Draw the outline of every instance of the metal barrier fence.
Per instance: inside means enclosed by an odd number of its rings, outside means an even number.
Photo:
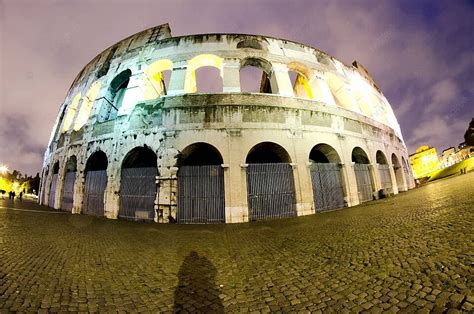
[[[121,180],[119,217],[127,219],[138,220],[154,220],[155,216],[154,203],[156,198],[157,186],[155,182],[155,178],[157,174],[157,167],[146,167],[144,168],[126,168],[122,169]]]
[[[312,163],[310,170],[312,183],[314,204],[315,204],[316,211],[321,211],[344,207],[344,194],[341,176],[341,165],[334,163]]]
[[[85,188],[83,213],[93,215],[100,216],[104,216],[104,194],[107,183],[107,175],[106,170],[100,170],[96,171],[88,171],[86,174]]]
[[[247,168],[247,185],[248,197],[249,219],[251,221],[296,216],[296,201],[294,184],[293,169],[288,163],[264,163],[260,164],[249,164]]]
[[[372,181],[370,173],[370,164],[354,164],[354,170],[356,178],[359,198],[360,203],[373,200],[373,188]]]
[[[74,186],[75,182],[76,172],[67,172],[65,176],[63,188],[62,198],[61,205],[61,209],[67,211],[71,212],[72,210],[73,204],[74,190]]]
[[[219,165],[207,165],[203,166],[182,166],[178,172],[178,189],[177,220],[178,223],[221,223],[225,222],[225,204],[224,175],[223,168]]]
[[[50,207],[54,207],[55,197],[55,195],[56,191],[58,174],[53,174],[52,178],[50,191],[48,205]]]
[[[385,164],[379,164],[378,167],[381,183],[382,188],[385,189],[392,189],[392,182],[390,174],[389,165]]]

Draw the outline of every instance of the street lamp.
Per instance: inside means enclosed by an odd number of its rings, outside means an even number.
[[[4,174],[8,172],[9,170],[7,166],[5,165],[0,165],[0,174]]]

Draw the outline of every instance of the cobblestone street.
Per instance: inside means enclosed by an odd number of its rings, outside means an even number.
[[[473,243],[474,173],[441,180],[391,198],[333,212],[289,219],[252,223],[225,225],[171,225],[136,223],[55,212],[32,203],[4,200],[0,202],[0,310],[53,312],[62,311],[170,311],[174,310],[228,312],[311,311],[354,312],[368,310],[372,312],[388,311],[413,313],[417,310],[441,312],[451,309],[472,313],[474,309],[474,247]]]

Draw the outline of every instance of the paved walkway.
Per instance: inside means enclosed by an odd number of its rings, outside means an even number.
[[[392,198],[334,212],[290,219],[245,224],[223,225],[166,225],[137,223],[66,214],[54,214],[46,208],[27,202],[12,204],[9,200],[0,201],[0,310],[53,312],[60,311],[170,311],[182,309],[191,312],[277,311],[352,312],[368,310],[372,312],[397,311],[412,313],[418,310],[440,312],[450,309],[474,312],[474,247],[473,242],[474,172],[466,175],[441,180]]]

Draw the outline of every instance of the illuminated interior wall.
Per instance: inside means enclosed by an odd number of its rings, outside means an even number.
[[[76,131],[83,127],[87,122],[89,118],[93,105],[96,99],[101,87],[101,83],[99,81],[95,81],[91,86],[88,91],[83,100],[76,118],[74,125],[74,130]]]
[[[354,111],[359,112],[358,108],[357,108],[352,95],[343,80],[336,76],[335,74],[329,72],[325,74],[326,78],[326,81],[336,102],[336,104],[346,109]]]
[[[163,59],[155,62],[149,65],[145,71],[143,75],[142,83],[142,87],[144,96],[144,100],[150,100],[158,98],[161,96],[165,95],[165,90],[164,77],[163,72],[168,70],[172,72],[173,66],[172,60],[167,59]]]
[[[418,148],[416,153],[410,156],[410,160],[413,172],[415,179],[425,177],[435,170],[439,169],[440,165],[440,162],[438,158],[437,153],[435,148],[428,148],[428,146]]]
[[[221,79],[223,76],[223,59],[215,55],[211,54],[203,54],[195,57],[188,61],[184,87],[184,93],[197,93],[196,76],[195,70],[199,68],[206,66],[211,66],[216,68],[220,70]]]
[[[79,102],[81,98],[81,93],[77,93],[73,99],[69,107],[68,107],[66,115],[65,115],[62,129],[61,133],[67,132],[70,128],[73,122],[76,112]]]

